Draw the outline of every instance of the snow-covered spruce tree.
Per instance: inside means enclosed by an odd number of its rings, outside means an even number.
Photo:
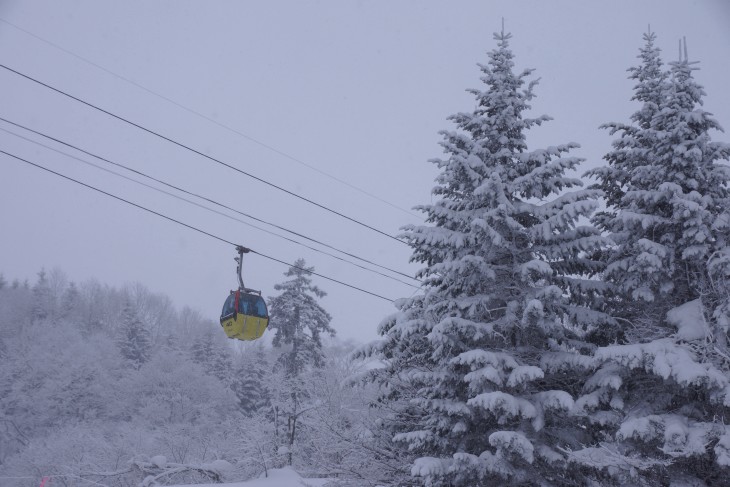
[[[322,362],[322,348],[321,335],[326,332],[333,336],[335,332],[330,325],[331,317],[321,305],[317,302],[317,298],[325,297],[326,293],[313,284],[310,277],[314,269],[313,267],[307,268],[304,259],[298,259],[284,275],[293,278],[275,286],[275,290],[282,291],[279,295],[269,299],[270,315],[270,327],[276,332],[272,344],[277,348],[290,344],[291,349],[280,356],[279,362],[289,376],[294,376],[311,366],[320,366]]]
[[[240,411],[247,416],[252,416],[261,412],[269,405],[269,395],[266,382],[269,377],[270,365],[267,357],[262,347],[258,345],[251,347],[240,357],[235,365],[235,372],[232,378],[231,388],[238,399]]]
[[[52,314],[54,309],[51,290],[45,269],[42,269],[38,274],[38,279],[32,289],[33,302],[32,311],[32,318],[33,322],[42,321],[49,317],[55,318]]]
[[[286,463],[292,466],[297,441],[306,425],[303,421],[304,415],[316,406],[317,399],[309,396],[307,381],[311,380],[312,370],[321,367],[324,363],[321,337],[323,333],[336,334],[330,325],[331,317],[321,305],[317,302],[317,298],[325,297],[325,293],[312,283],[311,277],[314,267],[306,267],[305,259],[298,259],[284,275],[293,278],[275,286],[275,290],[282,291],[279,295],[269,299],[270,315],[270,327],[276,332],[273,341],[274,348],[289,347],[279,357],[275,367],[278,373],[271,376],[270,398],[273,418],[281,452],[286,453]]]
[[[81,299],[81,295],[78,288],[74,282],[70,282],[63,294],[61,298],[60,308],[59,312],[61,317],[68,320],[78,320],[80,317],[78,312],[80,307]]]
[[[610,232],[609,227],[615,218],[616,210],[628,187],[632,172],[636,167],[645,166],[649,157],[653,141],[649,130],[652,119],[659,109],[662,99],[662,87],[668,77],[661,58],[661,50],[655,46],[656,34],[649,31],[644,36],[645,44],[641,49],[638,57],[641,61],[641,65],[629,68],[629,79],[637,81],[632,99],[640,103],[642,107],[630,117],[633,124],[615,123],[606,123],[602,127],[610,130],[611,135],[621,132],[621,137],[613,142],[615,150],[604,156],[609,164],[587,172],[586,175],[594,177],[598,182],[592,187],[602,189],[607,208],[595,214],[591,220],[599,229]]]
[[[509,34],[496,34],[497,48],[488,53],[488,65],[480,65],[486,90],[471,90],[478,104],[473,112],[451,116],[458,130],[442,132],[446,158],[433,160],[441,170],[433,194],[439,201],[419,207],[430,225],[406,227],[404,236],[415,250],[412,259],[426,265],[419,273],[426,289],[422,294],[397,302],[398,312],[381,324],[380,333],[385,337],[361,352],[382,357],[385,367],[371,371],[371,379],[383,385],[381,406],[395,411],[385,422],[402,448],[414,456],[409,483],[431,486],[536,485],[584,485],[567,470],[563,449],[574,448],[589,439],[569,415],[590,360],[576,352],[584,349],[579,335],[600,325],[605,316],[579,304],[600,296],[601,282],[587,279],[595,269],[587,257],[604,242],[593,227],[577,226],[576,221],[595,210],[598,190],[584,190],[560,195],[564,189],[582,185],[579,180],[566,177],[566,171],[576,168],[582,159],[566,156],[575,143],[528,151],[525,132],[550,117],[525,118],[536,82],[525,84],[531,69],[515,75]]]
[[[672,64],[669,73],[658,73],[658,56],[652,48],[653,36],[648,36],[637,73],[653,71],[654,75],[638,79],[634,98],[643,104],[632,117],[633,125],[609,124],[613,132],[621,135],[606,158],[609,166],[593,173],[604,187],[620,180],[622,190],[607,198],[608,210],[597,223],[608,232],[616,245],[606,256],[605,280],[613,286],[612,297],[607,300],[608,310],[622,325],[616,344],[596,350],[596,372],[575,404],[604,434],[603,442],[572,454],[577,462],[605,473],[600,483],[607,484],[612,477],[616,484],[668,485],[671,480],[683,479],[691,485],[716,485],[726,480],[730,457],[730,430],[723,424],[730,411],[730,354],[727,347],[728,316],[726,283],[730,274],[728,236],[730,202],[728,184],[730,172],[724,163],[730,155],[730,145],[711,141],[710,130],[721,128],[701,106],[704,92],[692,77],[693,65],[685,58]]]
[[[122,318],[117,336],[117,342],[122,356],[130,363],[133,368],[138,370],[142,365],[150,359],[152,350],[151,334],[140,318],[136,309],[129,299],[126,299],[122,312]]]
[[[193,361],[202,366],[206,373],[219,379],[223,384],[230,385],[232,382],[231,371],[233,363],[232,356],[224,335],[220,333],[217,327],[209,326],[199,332],[192,337],[193,342],[190,348],[190,354]]]

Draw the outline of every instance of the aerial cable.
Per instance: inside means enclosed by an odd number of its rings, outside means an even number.
[[[255,138],[229,126],[211,117],[205,115],[174,100],[132,80],[69,50],[36,34],[14,24],[0,17],[0,21],[36,39],[61,51],[116,78],[134,86],[177,107],[201,118],[264,148],[306,167],[327,177],[393,208],[423,220],[420,215],[414,213],[333,175],[326,172],[293,156]]]
[[[155,215],[222,242],[238,248],[240,245],[221,237],[198,228],[166,215],[100,189],[93,186],[70,177],[0,149],[0,153],[4,154],[15,159],[33,166],[65,179],[73,182],[128,204]],[[327,276],[295,265],[257,251],[249,248],[250,252],[265,258],[291,267],[297,269],[306,271],[314,275],[339,284],[390,302],[394,300],[375,293]]]
[[[145,127],[81,99],[23,73],[9,67],[0,63],[0,68],[4,69],[26,79],[94,109],[126,123],[155,136],[203,157],[249,177],[260,182],[327,211],[346,219],[371,230],[405,245],[408,245],[408,243],[396,237],[344,214],[284,188],[238,168],[166,136]]]
[[[421,282],[411,275],[405,273],[376,263],[330,245],[308,236],[235,209],[209,198],[168,183],[160,179],[148,175],[140,171],[110,160],[67,142],[31,128],[4,118],[0,116],[0,120],[7,123],[78,151],[100,160],[134,173],[184,193],[201,199],[254,220],[284,231],[313,242],[364,262],[400,275],[418,282]],[[21,136],[12,132],[6,131],[7,132],[28,141],[42,146],[68,156],[73,157],[65,153]]]
[[[57,149],[15,133],[0,127],[0,131],[7,133],[27,141],[106,172],[174,198],[192,205],[246,225],[258,230],[280,238],[341,261],[365,270],[396,281],[402,284],[416,288],[417,286],[389,275],[361,265],[350,261],[341,257],[302,243],[298,241],[252,224],[223,212],[219,211],[183,197],[129,177],[104,167],[98,165]],[[151,177],[149,178],[174,188],[175,187]],[[175,188],[182,191],[188,193],[183,189]],[[139,172],[132,169],[129,170]],[[149,177],[141,173],[144,176]]]
[[[410,275],[376,263],[302,234],[235,209],[211,199],[168,183],[160,179],[148,175],[140,171],[110,160],[74,145],[23,125],[4,118],[0,116],[0,120],[68,147],[100,160],[121,168],[181,192],[211,203],[251,219],[265,224],[313,242],[369,264],[408,278],[420,283],[421,281]],[[0,130],[9,134],[102,170],[170,196],[247,225],[262,231],[347,263],[388,278],[409,286],[416,287],[412,284],[355,263],[321,250],[231,216],[227,214],[202,205],[134,179],[128,177],[39,142],[10,131],[0,128]]]
[[[135,203],[92,186],[42,166],[0,149],[0,153],[1,153],[56,175],[111,197],[161,217],[179,224],[215,239],[231,245],[236,245],[236,244],[223,238],[207,232],[152,210]]]

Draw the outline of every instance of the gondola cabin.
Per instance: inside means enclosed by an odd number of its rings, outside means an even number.
[[[224,303],[220,319],[220,323],[228,337],[246,341],[255,340],[261,337],[266,329],[269,321],[268,312],[264,299],[258,294],[242,291],[240,289],[231,293]]]

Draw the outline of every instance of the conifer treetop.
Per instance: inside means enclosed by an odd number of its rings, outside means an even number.
[[[313,284],[311,278],[314,267],[307,267],[304,259],[298,259],[284,275],[292,278],[273,287],[281,294],[269,299],[270,315],[270,328],[276,331],[272,344],[277,348],[283,345],[292,345],[292,350],[282,355],[281,359],[290,375],[296,375],[309,365],[322,365],[322,347],[321,334],[335,335],[335,331],[330,324],[332,318],[328,312],[318,303],[318,299],[324,297],[326,293]]]

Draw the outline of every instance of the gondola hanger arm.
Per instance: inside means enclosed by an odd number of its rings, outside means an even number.
[[[234,259],[237,263],[237,269],[239,286],[239,290],[245,293],[255,293],[260,295],[262,293],[256,290],[250,289],[245,286],[242,277],[242,266],[243,254],[246,253],[252,252],[252,250],[246,247],[237,244],[236,249],[239,255]]]

